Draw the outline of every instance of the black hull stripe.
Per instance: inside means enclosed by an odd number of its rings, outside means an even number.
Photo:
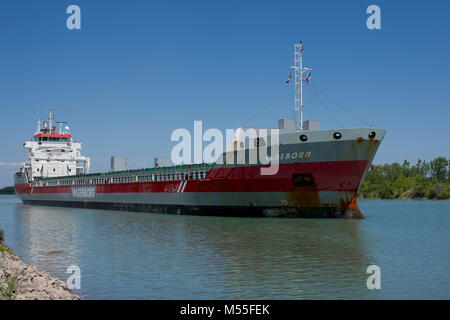
[[[90,202],[74,201],[60,201],[38,200],[23,200],[23,203],[29,205],[35,205],[65,207],[95,209],[129,211],[157,213],[192,215],[217,216],[242,217],[280,217],[303,218],[340,218],[343,216],[340,208],[330,207],[321,207],[299,208],[289,207],[285,208],[279,207],[224,206],[194,206],[172,205],[139,204],[127,203]]]

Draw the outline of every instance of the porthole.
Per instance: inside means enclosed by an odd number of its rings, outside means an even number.
[[[371,131],[368,135],[368,137],[372,139],[375,138],[376,134],[374,131]]]
[[[338,140],[342,138],[342,134],[339,132],[335,132],[333,135],[334,139]]]
[[[306,140],[307,142],[307,138],[308,139],[306,135],[300,135],[300,137],[299,137],[301,141],[305,142]]]

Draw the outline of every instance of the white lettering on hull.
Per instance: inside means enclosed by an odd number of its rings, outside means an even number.
[[[286,153],[282,153],[279,155],[279,159],[282,160],[306,160],[310,158],[311,156],[311,151],[304,152],[298,151],[300,152]]]
[[[96,187],[94,186],[76,186],[78,187],[73,186],[71,189],[72,197],[77,198],[95,198],[96,191]]]

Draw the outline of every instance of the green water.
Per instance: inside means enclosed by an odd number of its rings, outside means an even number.
[[[65,281],[70,275],[65,271],[69,265],[78,265],[81,271],[81,288],[73,291],[85,299],[431,299],[450,299],[450,201],[403,201],[361,200],[359,204],[366,220],[273,219],[184,216],[32,206],[25,206],[14,196],[0,196],[0,223],[6,234],[6,243],[20,258]],[[379,265],[381,272],[381,289],[368,290],[366,283],[369,276],[366,271],[369,265]],[[48,255],[52,251],[64,251]]]

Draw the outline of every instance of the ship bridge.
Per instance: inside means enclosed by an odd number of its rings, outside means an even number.
[[[43,126],[41,126],[41,121],[38,119],[36,132],[31,140],[23,142],[23,146],[27,151],[27,156],[26,160],[20,167],[20,172],[25,173],[28,181],[32,181],[36,178],[63,177],[63,176],[87,174],[89,170],[90,159],[81,155],[82,143],[73,141],[70,129],[67,125],[63,126],[67,122],[55,122],[53,111],[50,109],[47,120],[43,122]],[[59,125],[58,129],[55,124]]]
[[[69,134],[65,134],[47,133],[39,133],[34,135],[34,141],[44,141],[63,142],[68,142],[71,138],[72,136]]]

